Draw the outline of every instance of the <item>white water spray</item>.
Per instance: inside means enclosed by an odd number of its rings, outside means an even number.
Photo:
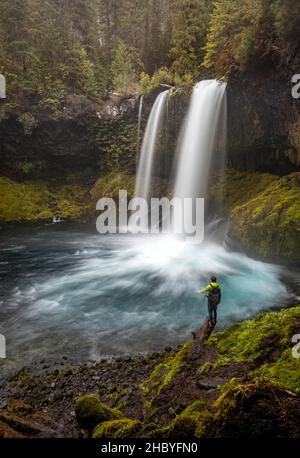
[[[152,108],[146,129],[142,145],[136,180],[135,193],[135,197],[138,197],[148,199],[150,194],[152,170],[158,137],[161,129],[161,124],[164,112],[165,106],[169,91],[165,91],[160,93],[155,102]]]

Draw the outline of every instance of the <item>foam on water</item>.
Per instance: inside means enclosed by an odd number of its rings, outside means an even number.
[[[206,315],[205,298],[199,294],[199,289],[207,284],[212,273],[217,276],[223,287],[223,299],[220,308],[220,325],[224,326],[252,316],[261,310],[283,304],[287,299],[286,288],[280,280],[282,271],[281,267],[256,261],[242,254],[226,251],[223,246],[212,243],[195,245],[167,236],[134,236],[130,235],[102,236],[69,231],[64,234],[52,232],[48,235],[51,229],[47,229],[41,236],[38,243],[29,237],[26,244],[27,250],[18,253],[18,261],[24,267],[19,271],[11,267],[19,286],[12,286],[2,293],[5,297],[0,309],[1,327],[0,332],[6,335],[9,343],[8,352],[19,354],[21,359],[25,357],[25,348],[29,346],[41,354],[50,352],[54,355],[61,350],[60,341],[64,340],[64,354],[73,353],[76,347],[76,355],[83,360],[91,355],[100,357],[104,355],[142,352],[156,350],[170,344],[177,344],[189,338],[191,331],[200,324]],[[24,280],[24,271],[33,274]]]

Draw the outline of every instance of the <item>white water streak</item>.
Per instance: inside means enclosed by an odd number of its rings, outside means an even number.
[[[206,197],[207,188],[212,166],[213,164],[213,169],[223,170],[224,166],[224,148],[220,148],[220,143],[224,143],[226,128],[226,85],[215,80],[206,80],[199,83],[194,87],[190,105],[184,125],[183,130],[179,144],[174,192],[174,197],[187,198]],[[219,154],[213,155],[214,151]],[[214,162],[212,165],[212,157]]]
[[[161,127],[161,124],[164,112],[165,105],[169,92],[170,91],[165,91],[160,93],[155,102],[152,108],[146,129],[141,149],[140,157],[137,174],[135,190],[135,197],[143,198],[148,200],[151,187],[151,180],[154,158],[156,150],[157,142]]]

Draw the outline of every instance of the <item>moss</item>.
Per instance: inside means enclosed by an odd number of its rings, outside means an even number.
[[[131,437],[135,437],[141,428],[143,424],[139,421],[126,418],[114,420],[109,421],[105,421],[101,423],[94,429],[92,437],[97,439],[102,438],[118,438]]]
[[[230,328],[222,333],[218,333],[210,338],[209,345],[216,345],[219,353],[225,363],[228,362],[228,358],[237,362],[252,361],[258,358],[262,358],[273,350],[281,350],[285,347],[290,345],[290,340],[293,334],[293,330],[298,323],[300,324],[300,307],[298,306],[276,312],[272,312],[264,313],[250,320],[245,321]]]
[[[0,192],[1,196],[0,207],[0,221],[5,222],[28,221],[50,220],[57,215],[64,219],[76,219],[81,217],[87,212],[88,206],[88,190],[87,186],[75,184],[67,185],[54,182],[30,181],[21,183],[13,181],[4,177],[0,177]]]
[[[281,259],[298,263],[300,259],[300,173],[298,172],[282,177],[275,176],[267,173],[256,173],[243,172],[229,168],[223,176],[216,174],[210,179],[210,196],[212,205],[217,205],[222,202],[230,217],[229,236],[238,241],[246,251],[259,257]]]
[[[190,342],[182,346],[182,348],[175,355],[167,356],[165,360],[161,363],[156,366],[150,376],[145,380],[141,386],[141,388],[144,394],[150,394],[158,396],[163,389],[170,384],[176,374],[182,369],[186,355],[187,355],[193,343]]]
[[[231,214],[229,234],[239,241],[245,249],[259,256],[266,257],[270,256],[297,262],[300,260],[300,173],[297,172],[274,181],[262,191],[245,203],[234,208]]]
[[[173,437],[184,438],[188,439],[189,438],[194,437],[196,428],[197,428],[197,421],[195,418],[186,416],[187,417],[184,417],[178,416],[174,422],[169,432],[168,436],[172,438]]]
[[[233,326],[223,333],[217,333],[211,337],[207,345],[212,346],[216,346],[218,353],[216,361],[209,363],[205,363],[199,369],[202,374],[208,371],[233,362],[240,363],[254,363],[257,367],[248,374],[259,379],[268,380],[287,389],[299,390],[300,370],[300,360],[293,357],[292,352],[292,337],[300,327],[300,306],[297,306],[277,312],[272,312],[264,313],[252,319]]]
[[[256,370],[253,374],[265,380],[268,380],[272,382],[277,384],[283,388],[288,389],[292,389],[300,393],[300,359],[294,358],[292,354],[291,349],[286,349],[281,355],[275,362],[263,364],[260,368]]]
[[[165,438],[169,437],[169,431],[170,433],[172,427],[171,425],[161,426],[160,426],[155,423],[148,423],[144,425],[139,434],[139,437],[146,438]]]
[[[174,437],[185,438],[198,437],[201,430],[204,435],[205,426],[212,415],[207,409],[208,407],[206,402],[202,400],[197,400],[189,406],[174,419],[169,426],[168,437]]]
[[[221,394],[214,404],[215,411],[206,429],[205,433],[206,437],[253,437],[269,435],[277,437],[282,433],[282,429],[288,429],[284,434],[289,434],[289,423],[282,423],[282,418],[288,417],[284,405],[288,406],[290,401],[294,401],[295,393],[284,390],[279,386],[266,380],[255,379],[246,383],[241,383],[232,378],[224,387]],[[291,413],[291,421],[297,421],[297,415]],[[278,431],[273,430],[275,427]]]
[[[133,196],[135,184],[135,175],[126,174],[122,173],[117,173],[113,172],[104,176],[97,180],[90,192],[92,200],[92,207],[94,211],[95,209],[96,203],[99,198],[104,197],[110,197],[116,200],[119,198],[119,190],[127,190],[128,194],[128,199],[132,198]]]
[[[80,426],[86,429],[91,430],[98,424],[105,421],[110,420],[118,419],[122,417],[122,413],[116,409],[112,409],[107,406],[103,403],[96,397],[92,395],[86,395],[80,397],[76,399],[75,406],[75,411],[77,420]]]
[[[211,177],[210,184],[210,197],[216,199],[221,195],[223,195],[224,204],[227,210],[232,210],[236,207],[241,205],[249,201],[263,191],[269,186],[278,181],[278,177],[267,173],[245,172],[233,169],[227,169],[223,175],[215,174]]]
[[[134,194],[135,186],[135,175],[128,174],[120,172],[112,172],[98,179],[90,191],[91,199],[90,212],[94,214],[96,207],[97,200],[103,197],[109,197],[117,201],[118,201],[119,197],[119,190],[126,190],[128,200],[133,198]],[[167,180],[160,179],[154,177],[152,181],[152,188],[151,195],[154,197],[159,197],[163,195],[165,196],[167,192],[168,185]]]

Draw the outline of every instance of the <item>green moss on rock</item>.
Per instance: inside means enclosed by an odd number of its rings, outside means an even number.
[[[145,380],[141,386],[141,388],[144,394],[154,397],[158,396],[161,392],[172,380],[176,374],[180,371],[183,366],[184,360],[190,349],[192,345],[192,341],[182,346],[182,348],[175,355],[167,356],[164,361],[156,366],[150,376]]]
[[[203,430],[205,438],[232,437],[293,437],[294,429],[296,430],[300,417],[299,412],[292,410],[299,405],[299,400],[295,399],[295,393],[283,389],[277,385],[265,380],[256,379],[247,383],[241,383],[233,379],[223,388],[221,395],[214,404],[215,411]],[[197,436],[201,438],[200,430],[196,431]]]
[[[127,190],[128,195],[128,199],[132,198],[133,196],[135,184],[135,175],[132,175],[119,172],[117,173],[113,172],[98,179],[92,188],[90,192],[92,201],[92,209],[95,210],[97,199],[104,197],[108,197],[112,198],[116,200],[119,198],[119,190]]]
[[[113,438],[136,437],[142,426],[142,423],[139,421],[126,418],[114,420],[109,421],[105,421],[96,426],[96,428],[94,429],[92,437],[97,439],[102,438]]]
[[[236,207],[241,205],[247,202],[278,180],[278,177],[275,176],[268,173],[249,172],[245,172],[233,169],[227,169],[223,175],[218,174],[213,175],[210,180],[210,197],[213,199],[217,199],[221,196],[227,210],[232,210]]]
[[[216,346],[220,355],[225,356],[238,362],[251,361],[264,356],[273,348],[280,349],[290,345],[292,335],[294,334],[295,327],[300,326],[300,306],[285,309],[280,311],[268,312],[263,313],[253,318],[232,326],[224,332],[214,334],[206,344],[210,346]]]
[[[55,216],[59,216],[64,219],[77,219],[86,214],[89,204],[88,187],[84,185],[74,184],[63,184],[54,182],[31,181],[19,183],[4,177],[0,177],[0,192],[1,196],[0,205],[0,222],[7,222],[51,220]]]
[[[298,172],[272,181],[267,187],[245,203],[235,207],[231,213],[229,235],[240,242],[243,247],[250,253],[263,257],[271,257],[296,262],[300,262],[300,173]]]
[[[276,361],[272,362],[268,362],[262,365],[258,370],[254,372],[257,376],[265,380],[269,380],[277,384],[283,388],[292,389],[300,393],[300,359],[293,357],[291,349],[286,349]]]
[[[253,362],[259,366],[250,374],[255,377],[267,379],[287,389],[299,390],[300,370],[300,360],[293,357],[292,352],[292,337],[300,327],[300,306],[296,306],[277,312],[270,312],[261,314],[254,318],[243,322],[232,327],[222,333],[217,333],[212,336],[207,344],[210,346],[216,346],[218,353],[218,357],[214,365],[215,368],[231,361],[239,363],[248,362]]]
[[[76,399],[75,406],[75,411],[77,420],[80,426],[86,429],[91,430],[95,428],[98,424],[105,421],[118,419],[122,417],[122,413],[116,409],[113,409],[107,406],[99,400],[96,396],[90,395],[86,395],[80,397]]]
[[[99,199],[103,197],[108,197],[118,201],[119,197],[119,191],[126,189],[128,200],[134,197],[135,183],[135,175],[119,172],[112,172],[98,179],[90,191],[91,199],[90,211],[93,215],[96,209],[96,204]],[[154,177],[152,180],[152,188],[151,195],[154,197],[166,196],[168,192],[168,181]]]

